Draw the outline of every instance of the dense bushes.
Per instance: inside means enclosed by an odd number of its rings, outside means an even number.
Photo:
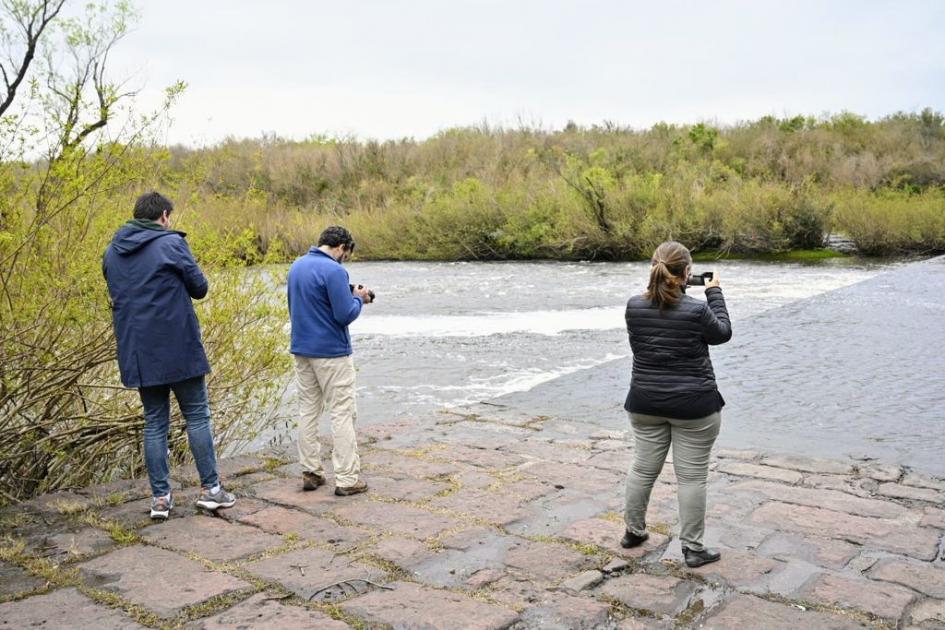
[[[173,149],[156,185],[165,188],[214,230],[249,229],[260,252],[245,252],[250,259],[278,244],[286,258],[306,250],[324,225],[342,221],[357,232],[361,257],[380,259],[635,258],[646,254],[657,243],[672,236],[699,248],[748,253],[766,253],[820,246],[828,230],[847,233],[868,252],[942,251],[942,192],[945,180],[945,118],[927,109],[919,114],[897,114],[873,123],[850,113],[822,118],[767,118],[731,127],[657,125],[641,132],[608,125],[583,128],[570,124],[560,132],[479,128],[452,129],[424,141],[362,142],[321,138],[295,143],[272,138],[232,141],[202,150]]]

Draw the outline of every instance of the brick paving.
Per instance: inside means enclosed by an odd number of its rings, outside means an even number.
[[[365,479],[377,489],[359,497],[334,497],[331,482],[314,492],[302,492],[290,450],[223,461],[229,486],[240,489],[238,506],[214,516],[193,509],[194,481],[191,469],[178,470],[177,505],[168,522],[153,524],[147,519],[147,489],[137,480],[43,497],[0,512],[0,627],[132,628],[136,627],[245,628],[581,628],[611,630],[623,628],[945,628],[945,482],[894,465],[817,459],[748,450],[717,450],[710,476],[706,543],[722,548],[721,562],[690,570],[681,561],[671,463],[657,481],[648,517],[651,539],[637,550],[620,549],[623,469],[632,456],[632,438],[619,430],[591,436],[562,433],[554,420],[521,428],[521,423],[480,416],[475,422],[375,425],[361,435]]]

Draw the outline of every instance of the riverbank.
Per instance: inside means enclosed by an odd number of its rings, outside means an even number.
[[[609,629],[692,627],[719,628],[936,628],[945,624],[945,564],[943,560],[945,481],[889,465],[861,464],[742,450],[718,450],[711,465],[707,543],[722,548],[722,561],[693,570],[681,563],[672,466],[668,464],[655,487],[648,517],[651,539],[639,549],[620,548],[623,479],[633,453],[632,439],[626,431],[603,431],[587,436],[565,419],[443,415],[420,425],[399,423],[372,426],[360,431],[364,475],[372,489],[366,496],[334,497],[331,483],[315,492],[303,493],[292,450],[221,461],[226,484],[241,496],[236,506],[213,517],[195,511],[196,480],[192,469],[176,469],[176,505],[170,520],[153,526],[147,519],[147,482],[138,480],[44,496],[1,513],[4,537],[0,560],[0,619],[16,628],[45,622],[49,627],[92,628],[159,627],[271,627],[592,628]]]

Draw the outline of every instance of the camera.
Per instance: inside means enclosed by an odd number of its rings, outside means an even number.
[[[707,280],[711,281],[714,275],[713,272],[706,272],[699,274],[694,274],[690,275],[686,282],[687,286],[704,286]]]
[[[370,297],[370,301],[373,302],[375,301],[375,294],[373,290],[368,290],[368,296]],[[351,284],[349,284],[349,289],[353,292],[355,288],[355,285]],[[363,285],[359,284],[357,286],[358,289],[364,289]]]

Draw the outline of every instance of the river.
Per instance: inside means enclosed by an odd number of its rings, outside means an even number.
[[[566,418],[587,429],[625,430],[628,422],[621,407],[629,379],[630,355],[622,312],[628,296],[644,290],[649,263],[420,263],[366,262],[348,264],[351,280],[375,289],[378,298],[351,327],[359,384],[359,424],[426,419],[450,412],[480,411],[484,400],[491,408]],[[732,343],[712,349],[721,391],[727,400],[719,444],[836,457],[877,458],[945,475],[945,461],[931,445],[940,439],[943,418],[941,354],[903,364],[912,348],[924,349],[928,342],[872,339],[912,316],[910,309],[891,309],[871,298],[883,295],[887,276],[909,278],[912,264],[845,258],[809,263],[734,261],[695,265],[696,271],[718,268],[735,331]],[[922,312],[922,325],[942,324],[943,290]],[[881,309],[865,319],[857,307]],[[945,264],[927,272],[945,277]]]

